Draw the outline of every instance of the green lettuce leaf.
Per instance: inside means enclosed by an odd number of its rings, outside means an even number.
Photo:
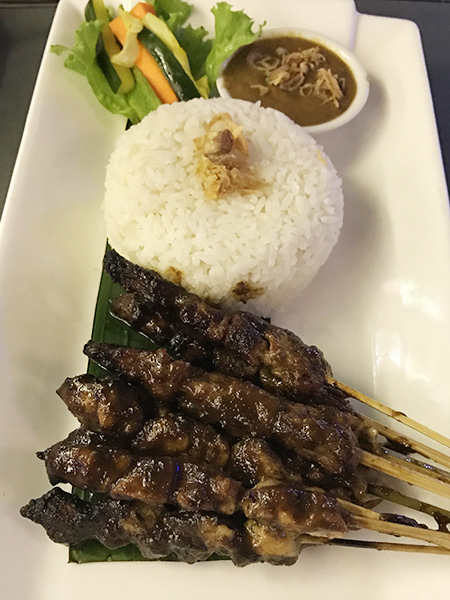
[[[264,23],[259,27],[256,32],[251,31],[255,22],[242,11],[233,11],[231,6],[226,2],[220,2],[212,9],[215,19],[215,37],[212,49],[205,61],[205,69],[211,88],[214,84],[219,74],[222,63],[241,46],[249,44],[260,36]]]
[[[208,33],[206,29],[202,26],[195,28],[188,24],[187,26],[178,28],[175,34],[179,43],[187,54],[192,74],[196,80],[205,75],[205,62],[207,57],[211,51],[213,44],[212,39],[207,39]]]
[[[174,32],[176,31],[178,27],[182,26],[190,15],[192,11],[192,6],[182,0],[153,0],[152,3],[156,11],[158,17],[164,20],[170,29]]]
[[[86,77],[91,88],[100,103],[112,113],[123,115],[134,124],[139,122],[149,112],[159,106],[160,102],[147,80],[135,68],[133,72],[137,83],[132,90],[126,94],[118,94],[113,92],[96,60],[96,47],[98,38],[104,22],[97,20],[82,23],[75,33],[75,40],[73,48],[57,45],[51,46],[51,51],[59,55],[67,53],[64,63],[65,67],[74,71]]]

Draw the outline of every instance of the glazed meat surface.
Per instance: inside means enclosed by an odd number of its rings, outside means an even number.
[[[231,477],[242,482],[245,488],[250,488],[263,481],[285,481],[289,480],[301,482],[301,477],[299,473],[294,474],[289,472],[278,455],[269,445],[265,440],[256,438],[247,438],[237,442],[232,446],[228,469],[227,470]]]
[[[362,423],[354,416],[327,406],[308,406],[278,397],[255,385],[220,373],[204,372],[183,361],[172,359],[165,350],[148,351],[90,342],[85,347],[85,353],[101,365],[116,372],[129,381],[143,386],[161,402],[172,402],[192,418],[219,428],[230,436],[239,438],[252,437],[271,439],[319,469],[323,476],[322,480],[315,468],[314,475],[314,485],[328,485],[331,478],[334,484],[352,485],[360,456],[357,436]]]
[[[220,468],[209,465],[201,466],[182,458],[160,457],[136,457],[126,450],[105,445],[83,445],[65,440],[58,443],[39,455],[45,462],[48,477],[53,486],[59,483],[70,483],[79,488],[99,493],[108,493],[111,497],[121,499],[137,499],[152,505],[166,503],[175,505],[188,510],[212,510],[229,515],[236,510],[241,484],[227,476]]]
[[[329,367],[322,354],[316,347],[307,345],[299,338],[290,332],[269,324],[263,319],[244,312],[228,314],[221,310],[211,306],[196,295],[186,292],[183,288],[165,280],[156,273],[138,266],[128,261],[113,250],[105,254],[104,267],[113,280],[121,284],[127,292],[135,293],[141,301],[153,307],[161,317],[181,324],[195,330],[197,339],[202,338],[211,344],[224,347],[239,359],[257,371],[262,385],[270,391],[290,396],[317,392],[322,386]]]
[[[67,378],[57,391],[57,393],[80,423],[89,430],[119,437],[128,437],[138,432],[142,427],[144,420],[144,412],[142,408],[142,395],[134,388],[119,379],[113,379],[109,378],[101,379],[86,374],[77,377]]]
[[[341,511],[335,499],[321,491],[314,491],[306,489],[302,486],[284,483],[268,484],[263,483],[248,491],[243,495],[242,504],[243,510],[246,516],[261,524],[292,533],[311,533],[328,537],[337,537],[347,532],[348,527],[344,517],[344,511]]]
[[[57,392],[82,425],[87,431],[100,433],[104,435],[103,439],[110,441],[114,438],[120,438],[122,445],[134,453],[146,456],[178,456],[182,455],[200,463],[214,464],[224,467],[228,461],[230,453],[230,440],[225,436],[220,434],[208,425],[200,423],[186,416],[165,411],[160,416],[144,421],[144,414],[148,413],[148,405],[151,405],[151,412],[155,412],[151,398],[140,390],[120,380],[108,378],[96,378],[90,375],[84,375],[72,378],[67,378]]]
[[[230,441],[226,436],[222,435],[210,426],[196,421],[180,414],[168,413],[158,418],[147,421],[131,442],[130,450],[134,453],[142,455],[177,456],[183,456],[188,457],[198,463],[214,464],[224,468],[230,458]]]

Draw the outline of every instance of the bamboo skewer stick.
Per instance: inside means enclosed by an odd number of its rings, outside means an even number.
[[[441,531],[449,531],[445,528],[450,524],[450,512],[446,510],[415,498],[412,498],[392,488],[373,484],[369,484],[368,488],[368,492],[373,495],[384,500],[403,506],[430,516],[437,522],[438,526]]]
[[[361,549],[369,549],[381,551],[391,551],[415,553],[420,553],[450,555],[450,550],[439,546],[416,544],[411,544],[395,542],[383,542],[363,540],[340,539],[342,538],[332,539],[320,537],[304,535],[299,537],[299,543],[307,545],[328,545]]]
[[[446,548],[438,546],[400,543],[392,542],[376,542],[341,539],[335,540],[329,540],[329,545],[348,547],[382,550],[415,553],[426,553],[433,554],[450,555],[450,550]]]
[[[406,462],[402,464],[389,460],[384,457],[373,455],[363,450],[361,458],[361,464],[406,482],[450,499],[450,484],[441,481],[429,476],[427,472],[418,471]]]
[[[402,412],[396,411],[369,397],[339,381],[327,375],[326,379],[327,383],[334,386],[355,399],[394,419],[432,439],[437,442],[450,448],[450,439],[447,437],[408,417]]]
[[[425,474],[430,478],[446,484],[450,486],[450,474],[444,471],[427,464],[419,461],[415,461],[392,454],[385,450],[383,453],[383,457],[390,462],[406,467],[415,472]]]
[[[379,513],[338,498],[338,503],[352,515],[353,525],[360,529],[367,529],[385,534],[421,540],[450,550],[450,535],[449,533],[387,521]]]
[[[358,528],[370,530],[391,535],[410,538],[428,542],[445,548],[450,550],[450,535],[442,532],[431,530],[385,521],[354,515],[353,522]]]
[[[450,469],[450,457],[422,443],[405,436],[374,420],[366,416],[362,416],[365,423],[377,430],[380,435],[391,441],[393,441],[408,447],[414,452],[423,456],[430,460],[440,464],[445,467]]]

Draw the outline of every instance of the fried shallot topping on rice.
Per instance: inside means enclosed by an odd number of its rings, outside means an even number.
[[[228,113],[222,112],[214,116],[205,126],[206,132],[204,136],[194,139],[195,147],[201,154],[197,167],[197,171],[202,180],[205,194],[208,199],[216,199],[232,191],[246,192],[256,189],[261,185],[251,170],[248,161],[249,152],[248,143],[242,131],[243,127],[236,124]]]
[[[298,90],[301,96],[314,95],[324,103],[331,102],[338,108],[339,102],[343,96],[343,86],[345,82],[339,78],[329,69],[318,66],[327,61],[320,51],[319,47],[315,46],[299,51],[290,52],[282,47],[276,48],[276,56],[270,55],[263,55],[258,52],[251,52],[246,59],[251,68],[264,72],[268,88],[260,90],[263,94],[268,93],[270,86],[276,86],[284,90],[292,92]],[[258,84],[259,89],[265,87]],[[314,74],[313,80],[310,77]]]

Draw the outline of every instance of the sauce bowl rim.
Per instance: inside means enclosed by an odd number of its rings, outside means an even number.
[[[306,29],[285,27],[281,28],[271,28],[262,32],[255,42],[261,39],[273,38],[287,36],[302,38],[309,41],[315,42],[323,46],[334,53],[343,60],[354,76],[356,84],[356,93],[354,98],[349,107],[340,115],[326,122],[314,125],[305,126],[301,126],[303,130],[309,133],[321,133],[335,129],[344,125],[355,118],[361,111],[365,105],[369,94],[370,87],[368,74],[352,51],[329,37],[318,32]],[[224,82],[223,73],[226,67],[240,49],[238,49],[222,63],[216,85],[220,96],[225,99],[231,99],[233,98],[225,87]]]

